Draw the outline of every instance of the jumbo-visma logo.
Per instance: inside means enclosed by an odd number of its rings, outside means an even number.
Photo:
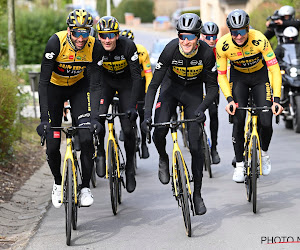
[[[173,71],[178,75],[185,77],[185,76],[189,77],[193,77],[198,75],[198,74],[202,72],[203,68],[203,65],[199,65],[199,66],[188,67],[186,71],[186,67],[181,67],[173,66]]]

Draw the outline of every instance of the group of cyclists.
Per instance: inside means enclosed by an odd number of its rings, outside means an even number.
[[[193,200],[196,215],[202,215],[207,212],[201,192],[203,171],[202,135],[199,124],[206,120],[205,111],[209,109],[211,136],[211,153],[213,164],[219,164],[220,158],[217,149],[219,85],[228,103],[225,111],[234,116],[233,123],[232,140],[236,159],[233,180],[237,182],[244,182],[244,164],[243,160],[244,140],[245,111],[236,109],[237,106],[247,106],[249,92],[251,88],[255,105],[272,107],[272,111],[259,113],[262,150],[262,165],[263,175],[268,175],[272,169],[268,149],[272,135],[272,115],[279,115],[283,110],[279,103],[281,92],[281,76],[278,62],[267,38],[260,32],[250,28],[250,17],[244,10],[236,9],[229,13],[225,22],[230,32],[217,40],[219,29],[216,23],[210,22],[203,23],[198,15],[191,13],[181,15],[177,24],[178,37],[170,41],[161,53],[152,76],[151,66],[148,53],[144,47],[133,42],[134,36],[132,30],[120,30],[118,20],[111,16],[101,17],[96,26],[96,38],[90,35],[93,24],[93,17],[84,9],[77,9],[69,13],[67,20],[67,30],[55,33],[48,41],[42,62],[39,89],[41,122],[37,129],[38,135],[46,135],[46,148],[47,160],[54,177],[52,196],[52,203],[56,208],[60,208],[61,176],[60,131],[51,130],[51,127],[60,126],[62,121],[64,102],[68,99],[72,108],[73,125],[89,127],[78,131],[81,151],[80,155],[83,179],[80,200],[81,206],[90,206],[93,202],[93,196],[89,187],[93,164],[93,133],[99,136],[97,174],[102,178],[105,174],[105,151],[104,147],[105,121],[98,115],[107,113],[109,106],[117,92],[119,99],[119,111],[128,115],[120,118],[126,154],[126,189],[130,194],[136,187],[133,159],[136,149],[134,127],[139,113],[142,133],[142,158],[149,158],[145,135],[150,132],[148,125],[152,123],[152,109],[157,91],[160,86],[159,96],[155,106],[154,123],[169,122],[179,102],[183,106],[186,119],[198,118],[196,122],[188,124],[189,147],[192,159],[191,164],[194,185]],[[156,127],[153,132],[153,140],[159,155],[158,177],[162,184],[168,184],[170,180],[169,159],[166,149],[166,136],[169,129],[162,127]],[[228,62],[230,62],[230,72],[228,73]],[[268,70],[272,77],[269,81]]]

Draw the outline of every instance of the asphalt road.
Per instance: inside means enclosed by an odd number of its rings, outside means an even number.
[[[111,209],[108,180],[98,178],[98,186],[92,190],[94,197],[94,204],[88,208],[80,208],[78,218],[78,229],[72,232],[72,249],[200,249],[300,249],[300,187],[299,183],[300,171],[299,149],[300,145],[300,135],[284,128],[283,121],[278,125],[274,125],[274,131],[269,152],[272,164],[272,171],[269,176],[260,178],[258,184],[258,197],[257,214],[252,213],[252,203],[247,202],[245,189],[243,184],[238,184],[232,181],[233,170],[231,163],[233,156],[233,149],[231,141],[231,134],[232,126],[228,122],[228,117],[224,110],[225,100],[222,94],[219,109],[219,116],[220,122],[218,150],[221,158],[221,163],[212,166],[213,178],[208,178],[208,174],[204,173],[202,193],[207,209],[206,215],[192,217],[192,237],[188,238],[185,233],[181,210],[172,196],[171,185],[162,185],[157,178],[158,162],[158,155],[153,143],[149,145],[150,158],[145,160],[138,159],[137,182],[136,190],[130,194],[123,190],[123,202],[119,207],[118,215],[114,216]],[[64,212],[64,208],[56,209],[52,206],[46,214],[35,234],[31,239],[26,249],[70,249],[66,246]],[[136,42],[148,44],[150,40],[151,32],[137,30],[135,34],[136,39],[145,39]],[[184,148],[180,135],[179,140],[186,162],[190,166],[190,153]],[[168,133],[168,153],[172,150],[171,137]],[[298,243],[266,244],[280,241],[284,242],[299,241]],[[158,33],[157,36],[163,36],[167,33]],[[208,132],[209,117],[206,128]]]

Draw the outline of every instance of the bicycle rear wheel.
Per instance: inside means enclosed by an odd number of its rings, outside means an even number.
[[[91,182],[93,187],[96,188],[97,184],[96,173],[96,163],[95,161],[92,169]]]
[[[191,226],[190,211],[189,204],[188,191],[186,177],[184,168],[181,156],[179,152],[176,152],[176,160],[178,175],[179,183],[179,198],[185,225],[186,231],[187,236],[191,237]]]
[[[210,148],[208,144],[207,134],[206,133],[203,127],[203,150],[204,158],[205,170],[207,170],[209,175],[209,178],[212,178],[211,161],[210,156]]]
[[[110,192],[112,209],[115,216],[117,214],[118,198],[118,191],[119,187],[118,182],[118,176],[116,162],[116,155],[115,153],[113,141],[110,140],[109,142],[108,153],[108,168],[109,174]]]
[[[251,164],[252,184],[252,193],[253,197],[252,201],[253,205],[253,213],[256,213],[257,199],[257,179],[258,163],[259,157],[258,159],[257,144],[257,139],[255,135],[252,140]]]
[[[64,188],[65,188],[65,200],[64,205],[65,203],[65,208],[66,218],[65,216],[66,222],[66,243],[69,247],[70,245],[71,238],[71,234],[72,214],[72,198],[73,192],[72,167],[72,163],[71,159],[67,159],[67,171]]]

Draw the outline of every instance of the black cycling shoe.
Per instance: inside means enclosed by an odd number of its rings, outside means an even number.
[[[142,144],[141,148],[142,154],[141,158],[144,159],[150,158],[149,157],[149,153],[148,148],[146,144]]]
[[[162,157],[159,158],[159,168],[158,175],[159,179],[162,184],[168,184],[170,179],[169,166],[169,159],[167,154],[166,156]]]
[[[212,161],[213,164],[219,164],[220,162],[220,158],[218,153],[216,149],[212,149],[211,151]]]
[[[135,189],[136,187],[136,183],[135,176],[133,172],[127,172],[126,170],[126,189],[128,193],[132,193]]]
[[[103,177],[105,176],[106,172],[106,167],[105,152],[98,152],[96,159],[96,172],[98,176],[102,178]]]
[[[203,200],[200,194],[194,192],[193,195],[193,199],[194,207],[196,215],[201,215],[205,214],[207,210]]]

